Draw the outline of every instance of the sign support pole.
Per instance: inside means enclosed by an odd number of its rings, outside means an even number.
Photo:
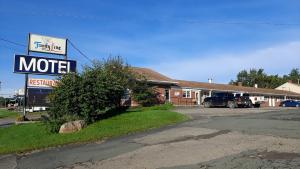
[[[28,73],[26,73],[25,76],[24,92],[24,98],[23,113],[23,117],[25,121],[26,115],[26,111],[27,101],[28,89],[27,91],[28,87]],[[29,32],[28,39],[27,54],[28,55],[30,54],[29,49],[30,38],[30,34]]]
[[[68,43],[68,39],[66,39],[66,47],[65,52],[66,50],[64,57],[65,60],[67,60],[67,51]]]
[[[28,85],[27,87],[28,78],[28,74],[25,74],[25,79],[24,94],[24,98],[23,113],[24,120],[26,116],[26,112],[27,98],[28,92],[27,91]]]

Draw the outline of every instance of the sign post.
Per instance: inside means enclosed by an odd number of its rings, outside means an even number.
[[[27,98],[28,92],[28,79],[29,73],[38,74],[48,74],[57,75],[66,73],[71,72],[76,70],[76,61],[67,61],[67,39],[45,36],[34,34],[29,33],[28,38],[28,44],[26,53],[26,57],[18,55],[15,55],[15,60],[14,73],[25,73],[24,96],[23,115],[24,121],[26,114],[26,109],[28,97]],[[30,56],[30,52],[46,53],[51,54],[60,55],[64,56],[64,62],[60,59],[55,59],[41,58]],[[17,65],[20,68],[16,68]],[[48,68],[51,67],[51,70]]]
[[[23,112],[23,120],[25,120],[26,114],[27,99],[27,95],[28,91],[27,92],[28,84],[28,74],[25,74],[25,78],[24,91],[24,97]],[[28,36],[28,41],[27,52],[26,52],[28,56],[30,53],[29,47],[30,45],[29,46],[30,40],[30,32]]]
[[[68,43],[68,39],[66,39],[66,43],[65,47],[66,45],[65,50],[64,59],[67,60],[67,49]]]

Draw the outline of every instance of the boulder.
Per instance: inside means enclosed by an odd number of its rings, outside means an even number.
[[[62,124],[60,128],[59,133],[70,133],[78,131],[85,127],[86,124],[84,120],[75,120],[77,121],[72,121]]]

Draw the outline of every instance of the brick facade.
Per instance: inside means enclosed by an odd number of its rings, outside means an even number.
[[[259,97],[263,99],[257,101],[262,101],[261,107],[265,107],[274,106],[279,106],[280,102],[285,99],[293,99],[300,100],[300,94],[292,92],[279,90],[251,87],[238,86],[223,84],[210,83],[190,81],[178,80],[172,79],[150,69],[144,68],[132,68],[133,72],[141,75],[146,77],[149,82],[152,86],[156,87],[157,90],[159,103],[163,103],[170,102],[175,105],[196,105],[203,102],[203,99],[207,96],[209,96],[211,92],[234,92],[249,93],[253,97]],[[190,95],[188,98],[184,97],[183,90],[190,90]],[[130,105],[138,105],[133,100]],[[270,103],[269,104],[269,99],[272,99]],[[168,94],[168,96],[165,95]]]
[[[191,91],[190,96],[190,98],[184,98],[183,95],[183,90],[181,89],[171,89],[171,103],[175,105],[196,105],[197,103],[195,97],[195,92],[193,91]]]

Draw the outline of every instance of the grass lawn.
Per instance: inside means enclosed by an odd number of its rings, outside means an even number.
[[[11,111],[4,109],[0,109],[0,118],[12,117],[13,118],[17,116],[19,114],[17,112]]]
[[[46,130],[45,126],[41,123],[30,124],[22,125],[17,125],[6,128],[0,128],[0,153],[3,154],[5,153],[22,152],[54,146],[72,143],[93,141],[127,134],[145,130],[153,128],[157,128],[166,125],[184,121],[188,119],[188,117],[184,115],[173,112],[169,110],[162,110],[155,108],[139,109],[130,109],[125,113],[112,117],[108,119],[101,120],[90,125],[81,131],[69,134],[56,134],[50,133]]]

